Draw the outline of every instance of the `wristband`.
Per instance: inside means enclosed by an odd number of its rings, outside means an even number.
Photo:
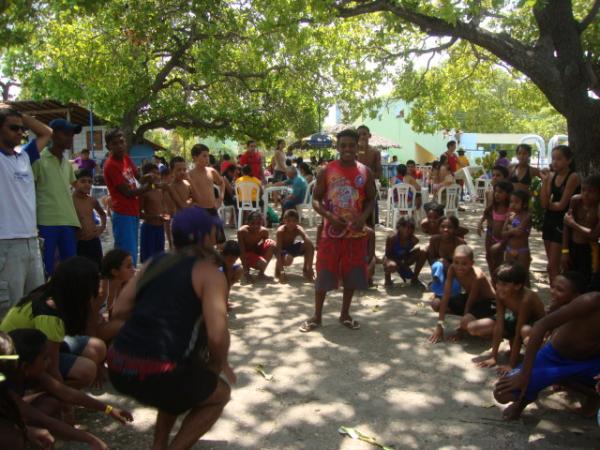
[[[564,256],[565,255],[570,253],[570,250],[567,248],[563,248],[562,250],[561,248],[561,252]]]
[[[437,325],[442,326],[444,325],[444,321],[442,320],[438,320],[437,323]]]
[[[105,409],[104,412],[106,415],[110,415],[113,410],[113,407],[111,405],[107,404]]]

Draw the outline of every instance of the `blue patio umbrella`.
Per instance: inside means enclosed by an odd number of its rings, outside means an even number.
[[[327,134],[321,133],[315,133],[306,138],[303,139],[303,141],[312,147],[321,148],[328,148],[333,146],[334,142],[331,136]]]

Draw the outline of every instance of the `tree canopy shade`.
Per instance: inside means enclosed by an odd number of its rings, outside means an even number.
[[[570,144],[574,149],[579,169],[585,173],[592,169],[600,170],[600,50],[600,23],[598,16],[600,1],[540,0],[505,1],[501,0],[467,1],[454,2],[447,0],[424,2],[412,0],[330,0],[327,7],[340,18],[354,18],[358,16],[373,16],[374,23],[382,24],[381,41],[370,43],[373,50],[380,49],[376,58],[389,62],[396,59],[436,51],[447,50],[460,41],[472,44],[474,53],[483,48],[496,62],[507,65],[529,78],[544,95],[552,106],[566,118]],[[424,36],[440,37],[444,40],[434,48],[427,46]],[[410,48],[420,33],[421,45]]]

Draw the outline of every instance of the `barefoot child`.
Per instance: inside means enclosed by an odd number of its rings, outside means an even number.
[[[510,346],[509,366],[499,366],[499,372],[506,372],[516,366],[518,362],[523,337],[534,323],[545,315],[544,305],[537,294],[525,287],[527,276],[525,268],[516,262],[507,262],[498,267],[496,274],[496,319],[480,319],[472,324],[473,329],[480,337],[487,337],[492,336],[492,350],[490,358],[479,363],[479,367],[494,367],[497,363],[498,351],[503,338],[508,338]]]
[[[72,197],[76,212],[81,226],[76,232],[77,242],[77,255],[86,257],[94,262],[99,268],[103,255],[100,237],[106,227],[106,213],[98,201],[90,195],[93,177],[91,170],[81,169],[75,173],[76,180]],[[101,223],[97,224],[94,214],[94,210],[100,218]]]
[[[494,390],[494,396],[499,403],[512,403],[502,414],[506,420],[514,420],[518,418],[527,405],[535,400],[540,391],[552,385],[576,382],[578,386],[587,389],[588,399],[581,411],[585,413],[596,412],[598,399],[594,389],[595,382],[594,377],[600,373],[600,326],[600,293],[592,292],[578,297],[569,303],[536,322],[532,329],[522,365],[501,378],[497,383]],[[549,341],[543,346],[544,338],[550,330],[554,330]]]
[[[592,276],[599,271],[599,260],[598,239],[600,232],[598,209],[600,202],[600,175],[592,175],[583,180],[581,194],[575,195],[571,198],[569,209],[564,218],[563,237],[561,255],[561,263],[563,270],[573,270],[581,273],[586,277],[585,286],[589,284]]]
[[[495,270],[502,262],[505,244],[502,235],[504,224],[507,219],[511,193],[513,188],[511,183],[505,180],[499,180],[494,187],[494,195],[493,200],[485,210],[478,226],[478,234],[481,236],[483,229],[483,223],[487,222],[486,238],[485,239],[486,259],[488,264],[489,272],[492,276],[492,281],[495,281]]]
[[[140,197],[140,217],[143,221],[140,232],[140,261],[143,263],[153,256],[164,252],[165,248],[165,237],[164,224],[168,217],[165,211],[165,207],[163,190],[157,187],[160,183],[160,175],[158,166],[152,163],[145,163],[142,169],[143,175],[149,180],[151,188],[145,192]]]
[[[456,231],[459,227],[459,220],[454,216],[442,218],[440,226],[440,234],[431,237],[427,251],[427,257],[431,266],[431,270],[433,281],[430,287],[435,296],[440,298],[444,295],[446,275],[448,268],[452,262],[453,255],[457,246],[466,244],[464,240],[456,235]],[[457,280],[452,285],[451,296],[460,294],[460,286]]]
[[[234,240],[229,240],[225,242],[221,251],[221,256],[223,263],[221,269],[224,273],[226,277],[228,286],[227,295],[227,309],[229,310],[233,308],[229,300],[229,294],[232,286],[240,280],[243,274],[243,269],[241,265],[236,263],[241,255],[240,247],[238,242]]]
[[[257,211],[252,211],[248,217],[248,223],[240,228],[237,234],[241,252],[240,258],[242,262],[244,272],[244,276],[248,281],[250,278],[250,269],[253,268],[259,271],[259,278],[265,278],[264,273],[276,249],[276,245],[274,241],[269,238],[269,230],[263,226],[263,218],[261,213]]]
[[[494,166],[492,170],[492,176],[490,185],[485,193],[484,204],[485,208],[488,208],[492,203],[494,199],[494,188],[497,183],[502,180],[508,180],[509,172],[507,168],[503,166]]]
[[[449,267],[445,283],[443,299],[434,299],[431,305],[434,311],[439,311],[438,322],[429,342],[436,343],[444,340],[444,321],[447,313],[463,316],[455,338],[459,338],[466,333],[477,335],[476,331],[472,329],[472,324],[479,319],[493,317],[495,312],[494,303],[495,293],[490,281],[481,269],[474,266],[474,257],[472,249],[466,245],[459,245],[454,252],[452,263]],[[452,295],[452,287],[455,280],[465,292],[457,295]]]
[[[385,275],[385,286],[393,286],[392,274],[398,273],[404,282],[409,278],[412,285],[420,285],[419,274],[426,260],[426,253],[420,249],[417,245],[419,241],[415,236],[415,224],[414,219],[402,216],[398,221],[396,227],[397,233],[388,237],[386,241],[385,254],[383,262],[383,266]],[[410,268],[413,264],[415,267],[414,273]]]
[[[299,215],[295,209],[287,209],[283,215],[283,225],[279,226],[276,233],[277,260],[275,272],[275,277],[281,281],[285,281],[284,267],[291,265],[295,256],[304,256],[303,274],[305,278],[311,281],[314,279],[313,263],[314,251],[314,246],[312,242],[308,237],[304,229],[298,224],[299,220]],[[296,240],[301,237],[300,241]]]
[[[511,192],[510,200],[509,213],[504,225],[501,235],[506,241],[506,249],[504,257],[504,261],[514,261],[518,262],[529,272],[531,259],[529,245],[529,236],[531,229],[531,217],[528,211],[529,197],[528,192],[521,190]]]

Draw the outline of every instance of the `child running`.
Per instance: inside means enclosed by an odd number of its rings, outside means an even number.
[[[483,223],[487,222],[486,236],[485,240],[486,258],[488,264],[489,272],[492,276],[492,280],[495,281],[495,270],[502,262],[505,243],[502,237],[503,228],[508,215],[510,201],[510,197],[513,187],[511,183],[505,180],[500,180],[495,184],[493,201],[487,207],[478,225],[478,234],[481,236],[483,229]]]
[[[247,281],[251,282],[250,269],[253,268],[259,271],[259,278],[265,279],[265,271],[276,249],[276,244],[273,240],[269,239],[269,230],[263,226],[263,215],[258,211],[252,211],[248,217],[248,223],[239,229],[237,235],[241,253],[240,257],[242,262],[244,273],[244,277]]]
[[[158,166],[152,163],[146,163],[142,168],[143,176],[149,180],[151,188],[140,196],[140,216],[143,221],[140,232],[140,261],[143,263],[153,256],[164,252],[165,248],[165,236],[164,225],[165,221],[169,219],[165,211],[164,195],[162,189],[157,188],[161,181]]]
[[[299,220],[299,216],[296,210],[292,209],[287,209],[283,215],[283,224],[276,230],[276,249],[277,259],[275,271],[275,275],[281,282],[285,282],[285,275],[284,268],[292,264],[294,257],[300,256],[304,256],[303,275],[306,279],[312,281],[314,278],[313,264],[314,254],[314,246],[312,242],[308,237],[303,227],[298,224]]]
[[[528,191],[518,190],[511,193],[510,200],[509,213],[505,223],[501,234],[502,238],[506,240],[506,249],[504,257],[504,261],[517,261],[529,272],[531,259],[529,245],[529,236],[531,229],[531,217],[528,211],[529,197]]]
[[[499,266],[496,272],[496,319],[484,318],[472,323],[471,328],[472,332],[481,337],[487,337],[492,336],[492,348],[491,357],[478,363],[478,367],[494,367],[497,363],[499,347],[504,337],[509,340],[510,348],[509,366],[498,366],[498,373],[506,373],[517,365],[523,340],[523,336],[528,334],[531,326],[546,314],[544,305],[537,294],[525,287],[527,280],[527,273],[524,267],[516,262],[507,262]]]
[[[583,180],[581,194],[574,195],[571,199],[569,209],[564,218],[563,237],[561,255],[561,263],[563,270],[573,270],[581,273],[586,277],[585,286],[589,284],[592,278],[599,270],[599,250],[597,241],[600,233],[598,210],[600,202],[600,175],[592,175]]]
[[[389,236],[386,241],[383,265],[385,276],[385,286],[389,287],[393,285],[392,274],[398,273],[405,283],[408,278],[412,285],[420,286],[419,274],[426,260],[426,253],[417,246],[419,240],[415,235],[415,223],[413,219],[408,217],[400,217],[396,226],[396,234]],[[414,273],[410,268],[413,264],[415,266]]]
[[[483,271],[474,265],[474,257],[472,249],[466,245],[459,245],[454,252],[452,263],[448,270],[442,299],[434,299],[431,305],[434,311],[439,311],[438,321],[435,329],[429,340],[433,344],[444,340],[444,322],[447,313],[462,316],[461,322],[456,334],[453,338],[455,340],[459,339],[466,333],[476,335],[476,332],[471,329],[471,324],[479,319],[493,317],[495,312],[494,303],[495,293],[490,281]],[[457,295],[452,295],[453,285],[456,281],[465,292]]]
[[[464,240],[456,235],[456,231],[459,227],[459,220],[455,216],[443,217],[440,226],[440,234],[431,237],[427,251],[427,258],[431,266],[431,272],[433,280],[430,287],[435,296],[440,298],[444,295],[447,270],[452,262],[455,249],[460,245],[466,245]],[[452,284],[451,296],[460,295],[460,286],[457,281]]]
[[[86,257],[95,263],[99,269],[103,255],[100,237],[106,227],[107,220],[105,211],[97,200],[90,195],[93,177],[91,170],[81,169],[75,173],[76,182],[74,184],[74,191],[72,197],[76,212],[81,226],[76,233],[77,241],[77,255]],[[94,210],[100,218],[100,225],[96,221]]]
[[[516,420],[528,404],[534,401],[542,390],[554,384],[574,382],[588,390],[588,400],[582,407],[582,413],[596,412],[598,404],[598,396],[593,390],[596,383],[594,379],[600,372],[600,304],[600,293],[592,292],[578,297],[566,305],[554,311],[537,322],[532,329],[522,365],[504,376],[497,383],[494,390],[494,398],[502,404],[511,403],[503,412],[504,419]],[[545,335],[554,330],[549,341],[543,345]]]

